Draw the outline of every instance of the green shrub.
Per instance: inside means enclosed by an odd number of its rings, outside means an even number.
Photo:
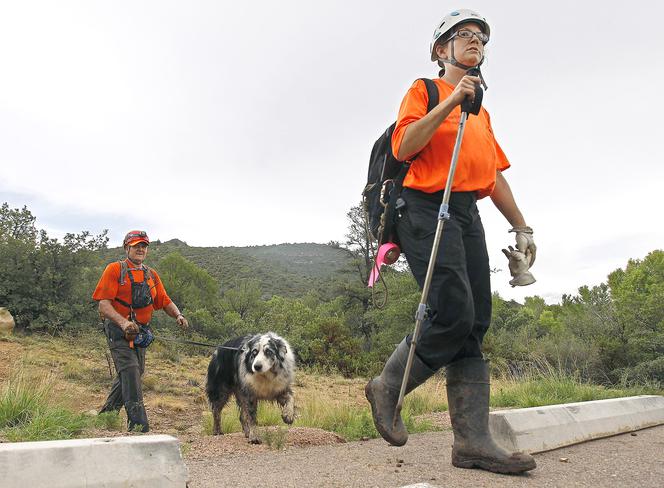
[[[112,412],[107,412],[101,413],[95,417],[93,422],[96,427],[108,430],[116,431],[120,431],[124,430],[123,420],[118,412],[110,411]]]
[[[288,433],[288,429],[284,427],[269,428],[268,427],[260,429],[259,433],[259,437],[261,441],[272,449],[279,450],[283,449],[286,444]]]

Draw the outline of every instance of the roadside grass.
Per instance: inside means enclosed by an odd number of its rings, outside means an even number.
[[[16,373],[12,374],[4,387],[0,396],[0,429],[12,428],[29,422],[37,411],[44,410],[48,403],[48,399],[50,392],[49,386],[45,378],[35,380],[27,377],[20,368]]]
[[[509,372],[502,373],[492,384],[491,407],[523,408],[606,399],[648,394],[662,394],[662,390],[652,387],[645,386],[635,387],[609,387],[583,382],[578,378],[554,367],[545,361],[540,360],[534,362],[523,370],[517,375]]]
[[[96,417],[92,417],[79,413],[75,413],[63,406],[53,394],[53,388],[54,378],[50,375],[29,375],[23,366],[19,366],[12,374],[0,393],[0,436],[11,442],[44,440],[67,439],[78,437],[88,429],[95,428],[103,428],[109,430],[118,430],[121,423],[117,414],[106,414]]]
[[[80,336],[54,337],[37,335],[0,340],[0,355],[7,354],[7,359],[0,367],[0,440],[12,441],[62,439],[124,430],[124,414],[110,413],[91,417],[82,413],[102,404],[112,380],[105,354],[106,346],[101,335],[91,332]],[[174,353],[172,349],[150,348],[144,380],[144,394],[154,432],[193,435],[209,435],[212,431],[212,420],[205,396],[205,374],[209,360],[207,351],[197,354]],[[365,378],[348,378],[303,368],[298,371],[294,388],[296,415],[294,426],[317,428],[333,432],[348,440],[378,437],[364,393]],[[533,361],[529,368],[520,368],[518,376],[504,371],[492,380],[491,406],[495,408],[520,408],[646,394],[664,394],[658,386],[610,387],[588,384],[541,361]],[[447,411],[444,374],[437,374],[406,397],[402,416],[410,432],[421,432],[439,429],[436,417],[429,414]],[[265,443],[280,450],[286,430],[278,405],[267,402],[259,402],[258,421]],[[239,413],[232,399],[222,414],[222,428],[225,433],[241,432]]]
[[[292,426],[301,427],[317,428],[336,433],[348,441],[359,440],[363,438],[375,438],[379,435],[374,426],[369,408],[365,405],[356,405],[349,402],[335,405],[330,403],[327,398],[308,398],[299,403],[296,396],[296,419]],[[418,395],[414,398],[409,398],[404,403],[402,418],[410,433],[437,430],[429,421],[416,419],[416,416],[429,411],[421,411],[421,406],[429,402],[421,400],[426,395]],[[257,415],[258,425],[263,427],[272,426],[284,427],[280,408],[276,403],[263,401],[259,402]],[[222,412],[222,432],[226,433],[241,432],[238,407],[234,404],[226,407]],[[206,412],[203,416],[203,434],[212,435],[212,416],[210,412]],[[436,404],[437,409],[443,407]],[[416,405],[416,410],[411,406]],[[279,436],[274,434],[274,439]]]

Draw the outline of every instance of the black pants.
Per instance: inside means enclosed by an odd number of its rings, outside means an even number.
[[[490,282],[490,271],[484,231],[476,204],[476,192],[453,192],[450,198],[450,219],[445,222],[427,303],[429,312],[422,325],[416,353],[421,360],[434,370],[466,357],[482,357],[481,347],[484,336],[490,324],[492,300]],[[438,215],[443,192],[429,194],[406,188],[402,193],[406,206],[397,218],[396,229],[399,242],[418,285],[423,288],[438,220]],[[407,339],[410,344],[410,334]]]
[[[104,325],[107,341],[114,363],[117,375],[113,382],[110,393],[100,412],[119,411],[123,405],[127,414],[129,430],[139,429],[143,432],[149,432],[148,419],[143,400],[141,379],[145,369],[145,348],[134,347],[133,349],[129,347],[129,343],[124,339],[123,334],[118,326],[107,319]]]

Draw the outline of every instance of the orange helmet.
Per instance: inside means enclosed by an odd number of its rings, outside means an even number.
[[[148,235],[145,231],[135,230],[131,230],[133,231],[128,232],[125,237],[123,243],[123,247],[126,247],[127,245],[132,246],[142,242],[148,245],[150,243]]]

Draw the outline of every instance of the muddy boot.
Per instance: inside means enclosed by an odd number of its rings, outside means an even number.
[[[488,363],[480,358],[467,358],[451,364],[447,367],[447,390],[449,409],[454,435],[454,441],[452,453],[452,465],[462,468],[479,468],[498,473],[519,473],[534,469],[536,465],[534,458],[528,454],[518,452],[512,453],[497,445],[492,438],[488,427],[490,386]]]
[[[409,347],[405,338],[397,347],[385,365],[381,375],[369,381],[365,388],[365,394],[371,406],[373,420],[377,430],[386,441],[395,446],[402,446],[408,441],[408,434],[400,414],[394,423],[395,410],[398,399],[409,351]],[[406,391],[407,394],[435,373],[415,355],[411,369]]]

